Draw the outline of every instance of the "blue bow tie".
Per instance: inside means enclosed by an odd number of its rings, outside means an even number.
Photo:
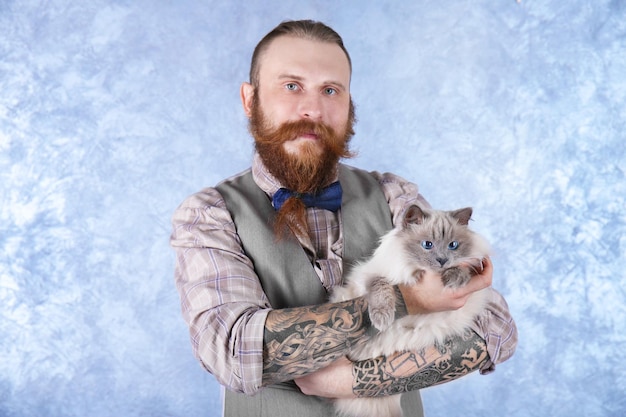
[[[274,194],[272,203],[275,209],[279,210],[287,199],[291,197],[296,197],[303,201],[306,207],[317,207],[335,212],[341,207],[342,189],[338,181],[323,189],[318,194],[299,194],[284,188],[281,188]]]

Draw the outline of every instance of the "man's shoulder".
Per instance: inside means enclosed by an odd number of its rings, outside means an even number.
[[[369,174],[371,174],[371,171],[369,171],[363,168],[358,167],[344,163],[339,163],[340,170],[342,169],[346,169],[353,172],[361,172]]]
[[[240,181],[246,176],[250,174],[252,169],[250,168],[247,169],[229,177],[221,181],[214,187],[212,188],[220,188],[222,185],[227,184],[232,184],[236,183]]]
[[[340,176],[344,173],[352,174],[369,178],[372,177],[376,178],[376,171],[372,171],[362,168],[350,165],[343,163],[339,163],[339,174]]]
[[[390,172],[382,172],[378,170],[373,170],[361,168],[353,166],[343,163],[339,166],[351,172],[357,173],[357,175],[367,175],[373,177],[381,186],[387,183],[398,183],[400,184],[409,183],[409,181],[398,175]]]
[[[182,203],[179,208],[196,209],[205,209],[211,207],[224,207],[224,201],[219,189],[221,187],[226,185],[235,183],[241,179],[241,178],[250,173],[251,169],[247,169],[218,182],[215,186],[206,187],[188,196]]]

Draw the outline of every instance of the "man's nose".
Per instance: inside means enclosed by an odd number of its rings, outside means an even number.
[[[300,115],[302,118],[317,121],[321,120],[322,116],[322,108],[321,97],[317,94],[311,93],[309,94],[305,94],[300,104]]]

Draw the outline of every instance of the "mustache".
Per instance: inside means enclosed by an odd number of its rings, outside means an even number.
[[[262,134],[258,135],[253,132],[257,142],[262,145],[281,144],[295,139],[300,136],[307,134],[314,134],[323,145],[332,152],[341,156],[345,157],[349,155],[342,140],[338,140],[339,138],[333,128],[323,123],[304,119],[301,120],[285,122],[272,130],[258,126],[259,128],[263,130]]]
[[[309,120],[296,120],[298,121],[285,122],[276,128],[272,130],[265,128],[265,133],[261,139],[262,142],[282,143],[292,140],[304,134],[314,133],[319,138],[328,137],[334,133],[330,127],[322,123],[316,122]]]

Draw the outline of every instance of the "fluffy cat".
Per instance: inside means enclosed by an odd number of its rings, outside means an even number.
[[[333,290],[330,301],[342,301],[364,295],[368,297],[370,321],[381,332],[368,342],[357,347],[349,354],[352,360],[368,359],[400,351],[420,349],[442,341],[449,336],[462,333],[486,306],[486,289],[473,293],[462,308],[457,310],[425,314],[409,315],[394,321],[396,302],[394,284],[418,284],[427,269],[441,274],[445,286],[458,287],[465,285],[471,277],[472,268],[480,268],[484,257],[489,253],[489,246],[482,237],[467,227],[472,214],[471,208],[447,211],[425,209],[415,205],[408,208],[401,223],[381,238],[380,244],[370,259],[356,266],[344,281],[344,285]],[[340,399],[333,402],[337,415],[344,417],[402,417],[400,394],[381,398]]]

